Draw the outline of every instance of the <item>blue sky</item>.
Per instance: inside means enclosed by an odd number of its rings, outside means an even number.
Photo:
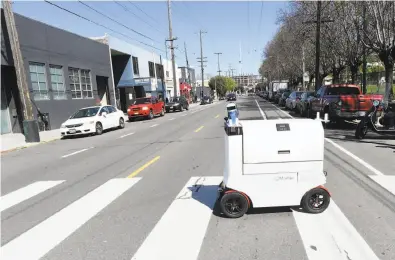
[[[199,37],[198,33],[200,29],[208,32],[203,37],[203,52],[208,61],[205,73],[216,74],[217,68],[217,57],[214,52],[222,52],[220,65],[222,70],[228,70],[230,63],[237,74],[239,70],[239,42],[242,47],[243,72],[257,74],[261,58],[262,50],[267,42],[271,40],[278,27],[276,23],[278,11],[287,7],[287,2],[272,1],[231,1],[227,2],[221,1],[172,1],[173,36],[179,37],[175,44],[180,49],[176,51],[176,61],[179,66],[185,66],[184,42],[186,42],[189,62],[192,67],[199,66],[197,59],[200,55]],[[131,3],[127,1],[118,1],[121,5],[111,1],[84,1],[84,3],[109,16],[115,20],[155,40],[154,46],[164,51],[160,55],[166,56],[164,42],[168,36],[167,1],[135,1]],[[132,40],[86,21],[42,1],[15,1],[13,5],[14,12],[75,33],[86,37],[103,36],[106,32],[116,37],[135,44]],[[78,14],[150,45],[152,41],[132,32],[126,28],[96,13],[80,3],[75,1],[53,1],[54,3]],[[262,5],[262,19],[260,17]]]

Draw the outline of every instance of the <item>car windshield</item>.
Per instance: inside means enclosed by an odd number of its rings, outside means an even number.
[[[180,102],[180,98],[178,97],[176,97],[172,99],[172,102]]]
[[[296,97],[299,97],[300,98],[303,93],[304,92],[296,92]]]
[[[133,105],[148,104],[152,103],[151,102],[151,99],[149,98],[140,98],[136,99],[133,103]]]
[[[94,107],[90,108],[87,108],[81,109],[74,114],[71,118],[73,119],[80,118],[91,117],[95,116],[98,112],[100,108],[101,107]]]

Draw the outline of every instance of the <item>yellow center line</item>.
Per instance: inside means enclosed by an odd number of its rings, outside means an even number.
[[[214,117],[216,118],[220,117],[219,116],[219,114]]]
[[[203,126],[199,127],[199,128],[195,130],[195,132],[199,132],[203,127],[204,129],[204,126]]]
[[[158,156],[154,158],[136,170],[127,177],[128,178],[132,178],[139,174],[142,171],[149,166],[155,162],[160,159],[160,156]]]

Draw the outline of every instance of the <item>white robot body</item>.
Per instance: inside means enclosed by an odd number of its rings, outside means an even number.
[[[270,207],[300,205],[302,197],[310,190],[326,183],[326,175],[323,170],[324,150],[324,130],[320,121],[308,119],[282,119],[278,120],[253,120],[239,121],[239,126],[231,127],[225,127],[225,162],[222,189],[232,189],[246,194],[254,207]]]

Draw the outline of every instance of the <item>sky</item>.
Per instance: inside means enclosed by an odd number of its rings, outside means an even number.
[[[278,12],[288,6],[288,2],[272,1],[171,1],[173,36],[178,38],[174,43],[177,48],[175,51],[177,66],[186,66],[184,43],[186,44],[189,63],[199,74],[200,65],[197,59],[200,55],[200,49],[199,30],[205,31],[202,38],[203,46],[203,56],[208,58],[204,72],[211,76],[217,74],[218,67],[217,63],[218,57],[213,53],[220,52],[220,66],[223,74],[231,67],[235,69],[234,74],[242,73],[257,74],[262,57],[262,51],[267,42],[271,40],[278,28],[277,19]],[[13,8],[14,12],[85,37],[93,37],[102,36],[106,33],[133,44],[149,49],[149,46],[142,45],[138,41],[151,45],[159,49],[158,54],[166,58],[165,39],[169,39],[169,29],[167,5],[167,1],[83,1],[83,3],[112,18],[115,22],[92,10],[77,1],[49,1],[113,30],[106,29],[69,13],[43,1],[13,1]],[[239,65],[240,51],[241,44],[242,67],[240,71]],[[170,49],[167,54],[170,60]],[[140,35],[129,29],[137,31]]]

